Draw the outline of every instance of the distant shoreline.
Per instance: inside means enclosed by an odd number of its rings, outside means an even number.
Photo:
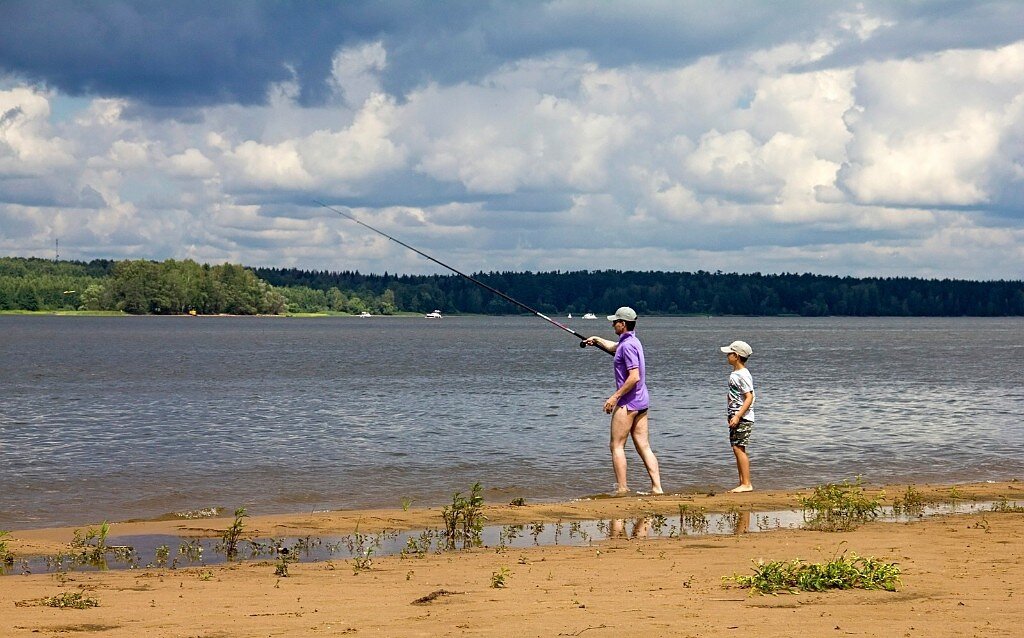
[[[311,313],[253,314],[202,314],[192,315],[184,313],[154,314],[156,313],[136,314],[117,311],[61,310],[41,310],[37,311],[17,310],[0,310],[0,316],[130,317],[171,317],[204,318],[219,317],[226,318],[265,317],[276,318],[322,318],[331,317],[364,318],[359,315],[332,311]],[[806,316],[794,314],[761,315],[739,314],[711,314],[700,313],[678,314],[659,314],[645,315],[652,318],[709,318],[792,319],[890,319],[1024,319],[1022,315],[834,315]],[[520,317],[533,318],[529,313],[497,314],[469,313],[454,313],[443,315],[447,318],[486,317]],[[389,314],[371,315],[372,319],[412,317],[423,317],[423,313],[406,311]],[[594,322],[594,319],[585,319],[581,316],[570,319],[555,314],[552,318],[559,322],[578,321]],[[599,317],[595,324],[602,323]]]

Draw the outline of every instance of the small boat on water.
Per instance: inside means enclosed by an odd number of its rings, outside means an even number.
[[[595,314],[593,313],[588,312],[583,315],[583,319],[595,319],[597,318]]]
[[[372,317],[372,314],[368,312],[364,311],[357,315],[361,318],[368,318]]]
[[[571,313],[568,313],[567,317],[568,319],[572,319],[573,318]]]
[[[432,319],[441,319],[442,317],[440,310],[435,309],[435,310],[425,315],[425,318]]]

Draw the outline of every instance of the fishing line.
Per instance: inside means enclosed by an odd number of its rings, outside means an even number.
[[[352,215],[318,200],[312,200],[318,204],[400,245],[445,268],[500,297],[580,339],[580,347],[585,349],[587,337],[573,330],[569,327],[555,320],[483,282],[471,276],[466,274],[447,264],[404,242],[360,220]],[[602,346],[596,346],[607,352]]]

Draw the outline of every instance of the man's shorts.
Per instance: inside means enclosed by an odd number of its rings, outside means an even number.
[[[741,420],[739,424],[734,428],[729,428],[729,437],[731,446],[746,447],[750,438],[754,424],[752,421]]]

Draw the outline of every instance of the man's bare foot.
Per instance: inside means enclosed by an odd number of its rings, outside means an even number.
[[[731,493],[741,493],[754,491],[752,485],[740,485],[728,491]]]
[[[651,492],[652,495],[663,495],[664,493],[663,489],[660,487],[652,487]]]
[[[628,488],[617,488],[612,492],[612,496],[620,497],[627,495],[631,492]]]

